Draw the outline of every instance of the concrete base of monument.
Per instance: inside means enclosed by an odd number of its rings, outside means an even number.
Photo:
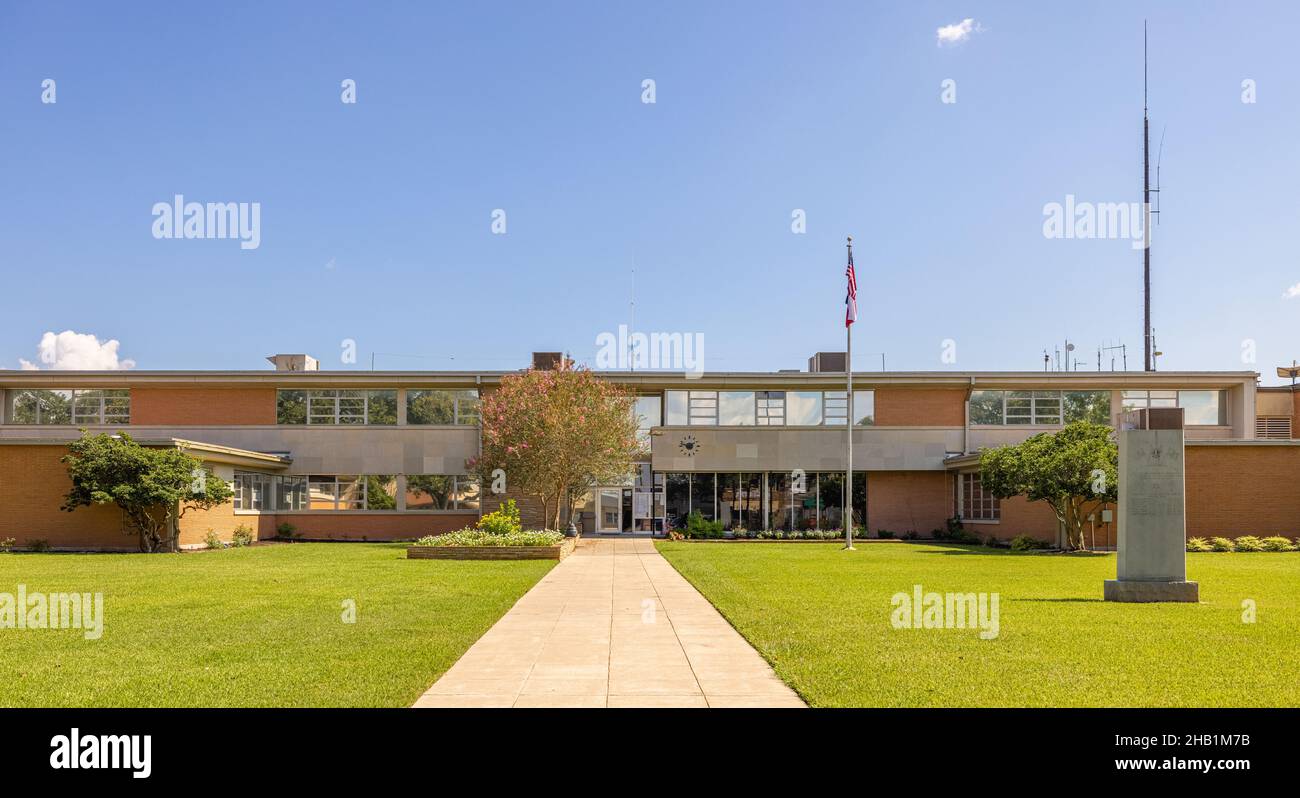
[[[1120,580],[1104,581],[1104,601],[1141,603],[1160,602],[1174,602],[1197,603],[1199,599],[1199,583],[1189,581],[1152,581]]]

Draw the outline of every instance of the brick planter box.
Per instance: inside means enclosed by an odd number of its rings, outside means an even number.
[[[576,545],[576,538],[567,538],[558,545],[551,546],[410,546],[406,549],[407,559],[494,560],[522,560],[543,559],[562,560],[572,553]]]

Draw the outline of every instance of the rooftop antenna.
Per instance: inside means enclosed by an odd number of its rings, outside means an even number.
[[[1290,377],[1292,390],[1294,391],[1296,387],[1297,376],[1300,376],[1300,366],[1294,358],[1291,367],[1277,367],[1276,372],[1278,377]]]
[[[628,364],[630,372],[635,370],[635,358],[633,348],[633,335],[635,324],[635,258],[633,258],[633,265],[631,271],[631,287],[629,305],[630,319],[628,333]]]
[[[1151,290],[1150,277],[1151,235],[1150,227],[1151,219],[1149,144],[1147,23],[1144,19],[1144,98],[1143,121],[1143,228],[1144,244],[1143,249],[1144,265],[1143,274],[1144,296],[1144,371],[1154,371],[1153,352],[1153,333],[1151,325]]]

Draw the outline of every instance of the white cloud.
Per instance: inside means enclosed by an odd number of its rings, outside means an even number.
[[[46,332],[37,346],[37,364],[20,358],[20,367],[24,370],[38,370],[44,368],[54,370],[120,370],[133,368],[136,364],[132,359],[119,359],[118,350],[121,342],[114,340],[100,341],[95,335],[66,330],[60,333]]]
[[[1284,298],[1291,299],[1298,297],[1300,297],[1300,283],[1297,283],[1287,288],[1283,295]]]
[[[972,33],[979,33],[984,31],[983,26],[972,18],[966,18],[960,22],[939,27],[936,32],[937,38],[937,45],[941,47],[955,45],[969,39]]]

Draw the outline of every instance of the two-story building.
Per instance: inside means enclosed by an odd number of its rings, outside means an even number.
[[[848,391],[841,356],[823,352],[803,371],[741,373],[600,372],[636,393],[635,409],[651,455],[624,484],[594,486],[576,518],[589,533],[658,533],[695,511],[732,529],[841,528],[844,519],[845,431],[853,434],[853,513],[865,529],[928,535],[955,514],[980,535],[1007,538],[1024,533],[1056,541],[1056,522],[1047,507],[1017,499],[1000,501],[980,490],[977,452],[1083,419],[1113,424],[1122,411],[1140,407],[1183,407],[1187,418],[1189,535],[1300,534],[1300,502],[1286,484],[1300,475],[1300,442],[1290,438],[1296,398],[1290,390],[1258,389],[1256,372],[887,372],[856,374]],[[119,512],[106,506],[59,512],[68,481],[61,457],[80,430],[125,431],[149,446],[184,446],[235,487],[235,501],[215,511],[188,513],[182,524],[182,546],[200,545],[209,529],[226,538],[241,524],[267,539],[286,523],[305,539],[402,540],[463,527],[500,502],[466,473],[465,462],[479,450],[478,400],[510,372],[319,371],[306,355],[271,357],[275,371],[0,371],[0,538],[72,549],[133,549]],[[1089,529],[1098,548],[1114,545],[1111,513],[1100,513]],[[525,518],[537,523],[537,510],[524,500]]]

